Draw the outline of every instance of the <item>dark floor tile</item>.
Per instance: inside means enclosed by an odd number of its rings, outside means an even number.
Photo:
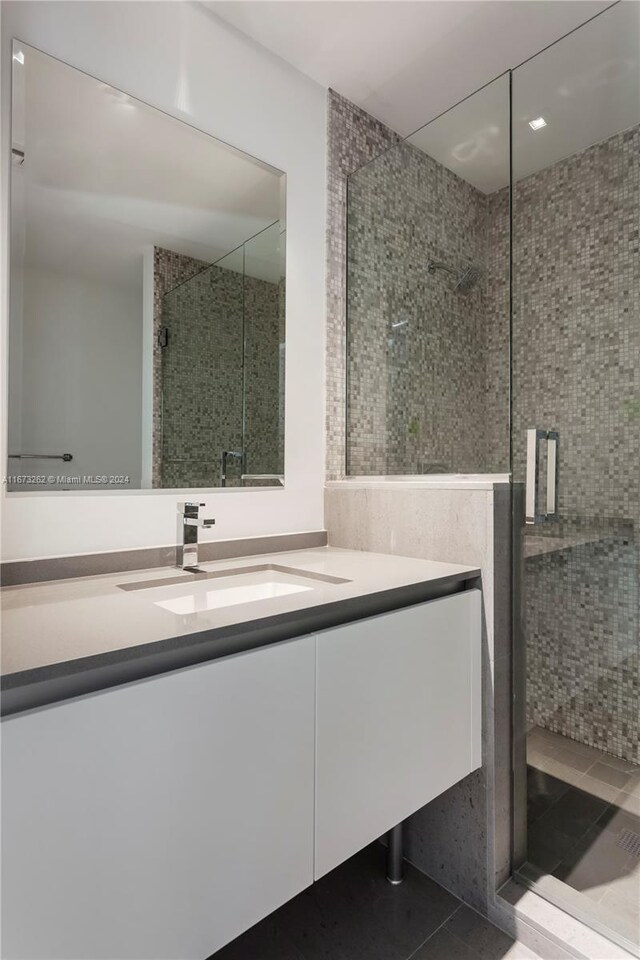
[[[378,844],[373,844],[313,885],[278,911],[278,921],[306,960],[405,960],[459,907],[459,901],[434,882],[407,864],[404,884],[393,887],[385,879],[386,851]]]
[[[601,829],[596,825],[571,849],[557,868],[553,871],[553,875],[577,890],[599,898],[605,893],[604,887],[632,874],[632,865],[628,854],[618,846],[616,834]]]
[[[449,933],[457,937],[476,952],[484,960],[497,960],[497,958],[503,957],[514,944],[514,940],[504,932],[466,906],[462,906],[446,924],[444,929]]]
[[[576,846],[554,872],[555,876],[593,901],[592,916],[598,919],[604,926],[616,931],[637,945],[640,940],[640,868],[637,858],[630,856],[617,845],[617,833],[604,830],[597,824]]]
[[[533,847],[554,851],[561,861],[575,844],[606,812],[610,804],[575,787],[571,788],[529,828],[529,855]]]
[[[550,808],[560,797],[571,788],[569,784],[530,765],[527,769],[527,815],[528,823],[532,824]]]
[[[316,889],[312,887],[281,908],[279,920],[298,949],[306,960],[349,960],[349,921],[350,909],[347,902],[326,903],[318,896]],[[357,928],[359,924],[355,911],[352,925]],[[362,953],[355,956],[361,957]]]
[[[410,960],[480,960],[480,955],[474,950],[462,941],[448,932],[445,928],[441,928],[412,956]]]
[[[527,861],[534,866],[543,874],[551,874],[561,863],[562,857],[559,853],[552,837],[547,844],[544,834],[540,835],[530,833],[528,837],[527,846]]]
[[[305,960],[304,956],[292,942],[279,924],[277,919],[279,911],[277,911],[213,955],[209,960]]]

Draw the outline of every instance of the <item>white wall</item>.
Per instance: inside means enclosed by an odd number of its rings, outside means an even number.
[[[137,289],[42,268],[31,267],[25,270],[22,327],[21,422],[22,428],[21,444],[23,453],[71,452],[74,461],[67,464],[11,460],[11,472],[70,476],[103,475],[129,475],[132,489],[140,485],[141,462],[142,280]]]
[[[6,162],[9,113],[10,42],[14,36],[215,135],[287,172],[287,282],[286,489],[213,491],[201,494],[218,524],[203,536],[215,539],[319,529],[323,525],[325,246],[325,90],[236,32],[198,4],[182,2],[25,2],[2,2],[2,215],[3,401],[6,397],[7,244],[8,172]],[[2,490],[2,543],[4,559],[54,556],[175,542],[175,506],[185,493],[90,493],[8,494]],[[6,463],[6,421],[2,422],[2,464]]]

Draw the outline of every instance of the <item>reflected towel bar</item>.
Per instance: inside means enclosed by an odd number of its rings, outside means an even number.
[[[65,453],[60,455],[48,455],[26,454],[9,454],[8,457],[12,459],[38,459],[61,460],[65,462],[70,462],[74,457],[69,453]]]

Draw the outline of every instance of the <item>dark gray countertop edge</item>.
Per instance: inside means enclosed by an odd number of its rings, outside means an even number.
[[[314,606],[292,612],[144,644],[10,674],[2,677],[0,711],[3,717],[185,667],[248,651],[350,622],[452,594],[465,589],[468,581],[477,581],[481,571],[473,570],[428,581]]]

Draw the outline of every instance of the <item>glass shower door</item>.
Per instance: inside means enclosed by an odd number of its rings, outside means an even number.
[[[172,488],[240,485],[243,468],[243,373],[244,301],[244,247],[239,247],[212,265],[207,266],[165,295],[162,307],[164,342],[162,350],[162,449],[161,486]]]
[[[188,266],[192,274],[167,292],[162,299],[161,358],[162,410],[161,453],[158,474],[160,487],[274,486],[284,483],[285,321],[285,229],[283,221],[277,221],[210,266],[169,253],[178,267]]]
[[[283,223],[278,221],[245,243],[244,310],[244,484],[252,486],[271,486],[284,482],[285,322],[285,232]]]
[[[512,460],[515,510],[516,636],[515,865],[520,879],[566,910],[637,953],[640,937],[640,609],[639,605],[640,457],[640,132],[639,5],[618,3],[512,72]]]

